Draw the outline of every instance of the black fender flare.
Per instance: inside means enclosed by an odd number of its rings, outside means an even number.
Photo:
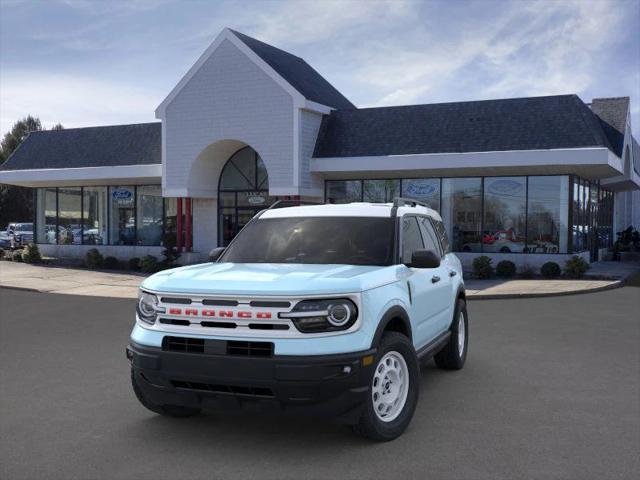
[[[453,324],[455,320],[456,315],[455,315],[457,307],[457,301],[460,299],[464,300],[466,304],[466,291],[464,285],[460,284],[458,287],[455,298],[455,304],[452,316],[450,327],[449,329],[453,328]]]
[[[409,315],[403,307],[398,305],[394,305],[386,311],[379,322],[375,332],[371,346],[372,349],[379,345],[382,336],[387,326],[393,319],[398,318],[401,320],[408,335],[410,340],[412,340],[412,330]]]

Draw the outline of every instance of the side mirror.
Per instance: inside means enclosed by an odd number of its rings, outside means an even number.
[[[209,254],[209,261],[212,262],[216,262],[225,250],[225,247],[219,247],[212,249]]]
[[[439,256],[433,250],[427,250],[421,249],[419,250],[415,250],[412,255],[411,262],[406,266],[414,268],[436,268],[440,266],[441,260]]]

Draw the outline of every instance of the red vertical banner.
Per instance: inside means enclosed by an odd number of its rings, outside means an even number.
[[[192,251],[192,198],[185,198],[185,250],[188,252]]]
[[[177,251],[180,252],[182,251],[183,237],[183,207],[182,209],[183,203],[182,198],[177,198],[177,209],[176,232],[176,243]]]

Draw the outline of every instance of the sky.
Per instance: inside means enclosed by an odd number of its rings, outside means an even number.
[[[358,107],[398,105],[576,93],[587,103],[598,97],[631,96],[633,134],[640,139],[640,0],[594,1],[462,1],[419,1],[403,0],[373,1],[293,0],[271,1],[127,0],[0,0],[0,133],[8,130],[15,121],[29,114],[39,117],[47,129],[60,121],[66,128],[155,121],[154,110],[224,27],[230,27],[302,57]]]

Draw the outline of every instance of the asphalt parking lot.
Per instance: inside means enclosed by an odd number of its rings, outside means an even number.
[[[327,423],[267,417],[256,414],[219,415],[211,414],[184,420],[157,417],[139,405],[130,389],[128,365],[124,353],[132,321],[135,301],[38,293],[0,289],[0,477],[4,479],[192,479],[239,478],[282,479],[369,478],[570,479],[636,478],[640,465],[640,287],[629,287],[600,293],[542,299],[471,301],[470,350],[466,368],[457,373],[439,371],[430,363],[422,370],[420,400],[412,423],[404,436],[391,443],[373,444],[351,434],[348,429]]]

